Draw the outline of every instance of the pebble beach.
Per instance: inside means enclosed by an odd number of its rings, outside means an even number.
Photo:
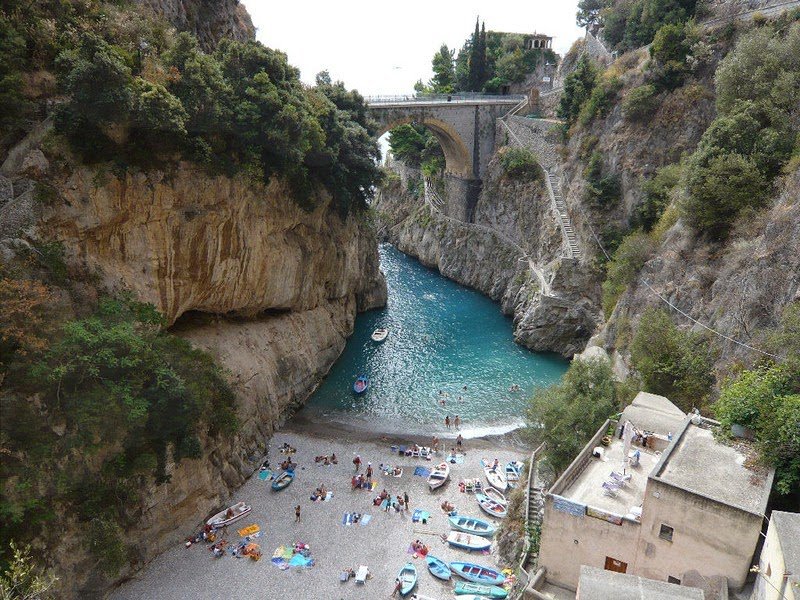
[[[429,469],[446,458],[442,449],[430,460],[401,456],[390,450],[392,445],[414,443],[429,446],[431,439],[412,435],[402,438],[351,432],[291,421],[271,438],[268,458],[274,468],[285,458],[279,449],[285,443],[295,448],[296,478],[289,487],[276,493],[256,472],[234,495],[229,503],[244,501],[252,506],[252,512],[228,528],[226,539],[234,545],[242,540],[237,530],[253,524],[260,526],[260,536],[251,541],[259,544],[264,556],[258,561],[228,555],[215,559],[205,543],[178,545],[161,555],[110,596],[117,600],[182,600],[208,598],[322,599],[387,598],[392,595],[396,576],[406,562],[415,564],[420,578],[415,592],[434,598],[451,598],[453,583],[440,581],[429,573],[423,556],[414,558],[409,546],[418,539],[429,547],[431,554],[447,561],[461,560],[498,568],[494,552],[483,554],[449,547],[440,537],[450,531],[448,519],[440,506],[445,499],[454,504],[458,514],[479,517],[499,525],[499,521],[483,513],[472,494],[459,492],[458,482],[466,478],[480,478],[486,486],[480,458],[498,459],[502,463],[526,459],[526,452],[508,439],[467,439],[464,443],[464,456],[461,464],[452,464],[450,478],[443,488],[430,492],[425,477],[414,475],[415,466]],[[300,541],[309,546],[315,566],[282,569],[272,563],[273,552],[280,546],[291,546]],[[351,479],[355,471],[352,459],[358,454],[363,462],[361,472],[371,461],[378,488],[351,490]],[[371,502],[384,487],[392,496],[409,494],[410,510],[385,512]],[[354,569],[366,564],[372,576],[363,584],[339,581],[340,572],[347,567]],[[321,483],[334,494],[328,501],[314,502],[309,498]],[[342,525],[344,513],[370,515],[369,523]],[[380,473],[380,463],[404,468],[400,478]],[[411,522],[414,509],[421,509],[431,514],[427,524]],[[335,454],[339,464],[327,466],[313,461],[316,456]],[[456,430],[441,439],[447,451],[455,444]],[[301,521],[295,523],[295,508],[301,505]]]

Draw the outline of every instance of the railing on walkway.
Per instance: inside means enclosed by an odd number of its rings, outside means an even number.
[[[531,492],[535,478],[539,454],[545,449],[545,444],[543,443],[533,450],[529,459],[528,472],[525,495],[525,518],[524,525],[525,539],[522,553],[520,557],[516,582],[509,595],[509,600],[517,600],[521,598],[530,580],[530,575],[525,567],[529,557],[530,551],[530,537],[529,533],[530,519]]]
[[[459,93],[455,94],[419,94],[397,95],[383,95],[369,96],[365,97],[366,103],[371,106],[420,103],[477,103],[504,104],[517,104],[526,99],[525,95],[496,95],[477,93]]]

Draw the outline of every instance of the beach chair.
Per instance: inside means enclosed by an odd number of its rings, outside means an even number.
[[[369,574],[368,567],[364,565],[360,565],[357,569],[355,579],[356,583],[364,584],[366,581],[368,574]]]
[[[624,474],[613,471],[610,474],[611,479],[615,482],[619,483],[621,487],[622,486],[627,486],[628,482],[632,479],[630,474]]]
[[[620,485],[615,482],[606,481],[602,484],[603,494],[606,496],[613,497],[617,497],[618,490],[620,489]]]

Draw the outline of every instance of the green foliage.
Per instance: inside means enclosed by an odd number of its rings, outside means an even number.
[[[635,121],[643,121],[653,113],[658,108],[657,93],[656,85],[650,84],[644,84],[630,90],[625,97],[622,104],[623,115],[630,120]]]
[[[622,399],[618,392],[611,368],[607,361],[591,360],[587,361],[573,361],[559,384],[537,390],[532,397],[528,411],[528,431],[536,442],[546,442],[547,447],[545,460],[556,473],[562,472],[577,455],[606,419],[620,410]]]
[[[688,69],[686,58],[690,49],[690,45],[687,39],[685,25],[681,23],[668,23],[659,28],[650,47],[650,55],[652,59],[650,70],[660,87],[671,90],[676,88],[682,84],[684,76]]]
[[[565,120],[567,128],[574,124],[577,120],[583,105],[591,96],[598,79],[598,73],[597,69],[590,59],[584,53],[578,61],[574,70],[565,79],[563,92],[557,110],[557,115]]]
[[[714,406],[715,414],[727,432],[734,423],[749,428],[755,432],[757,446],[762,460],[776,469],[775,488],[781,494],[788,494],[797,490],[800,483],[800,370],[795,366],[784,364],[744,372],[724,385],[719,399]]]
[[[578,3],[578,9],[576,17],[576,24],[580,27],[585,27],[599,23],[601,20],[601,12],[611,4],[610,0],[580,0]]]
[[[632,221],[633,227],[641,227],[645,232],[649,232],[655,226],[670,203],[672,190],[677,186],[680,181],[682,171],[680,164],[672,164],[660,168],[654,177],[645,181],[642,187],[643,199],[640,205],[636,207]]]
[[[600,77],[598,83],[593,89],[587,101],[582,105],[578,117],[578,122],[582,125],[587,126],[595,117],[606,117],[616,102],[617,96],[622,87],[622,83],[620,79],[616,77]]]
[[[446,94],[452,93],[455,89],[455,78],[454,51],[449,49],[446,44],[442,44],[438,53],[434,55],[432,62],[432,68],[434,75],[429,84],[433,93]]]
[[[29,546],[20,547],[11,539],[8,547],[10,558],[7,565],[0,575],[0,600],[45,600],[54,597],[50,590],[57,581],[55,576],[39,567],[31,555]]]
[[[47,270],[54,283],[61,285],[67,284],[68,278],[68,270],[64,258],[65,250],[63,245],[59,242],[41,242],[33,247],[33,255],[37,263],[42,267]]]
[[[710,392],[714,382],[713,367],[713,351],[705,337],[698,333],[679,330],[663,308],[649,308],[643,313],[631,347],[631,358],[635,368],[641,376],[646,391],[666,396],[685,412],[703,405]]]
[[[427,128],[421,125],[413,124],[406,124],[397,127],[390,131],[389,138],[389,144],[393,156],[411,166],[421,168],[425,176],[433,176],[442,172],[445,167],[445,158],[439,142]]]
[[[99,562],[99,566],[106,575],[112,578],[116,576],[127,561],[127,550],[124,544],[122,531],[118,524],[103,517],[96,517],[91,521],[86,542],[88,548],[92,554]]]
[[[628,286],[635,280],[643,266],[652,255],[655,249],[655,244],[651,237],[645,233],[637,231],[625,237],[615,252],[607,267],[607,274],[602,286],[602,303],[606,319],[610,316],[616,304],[618,299]]]
[[[525,148],[511,147],[504,147],[499,153],[499,159],[505,173],[509,178],[517,180],[528,181],[541,180],[543,177],[543,172],[538,163],[536,156],[529,150]]]
[[[601,208],[610,206],[618,202],[621,197],[621,185],[619,177],[615,173],[607,174],[603,165],[602,154],[598,151],[594,151],[587,165],[584,175],[587,182],[586,195],[586,200],[596,206]]]
[[[613,48],[624,51],[641,47],[652,42],[658,31],[663,25],[684,23],[695,14],[696,0],[632,0],[628,2],[616,2],[601,10],[601,16],[605,25],[603,35],[608,44]]]

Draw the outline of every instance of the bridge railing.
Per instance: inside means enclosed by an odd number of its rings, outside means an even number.
[[[523,95],[496,95],[473,92],[468,93],[444,94],[419,94],[397,95],[383,95],[369,96],[365,97],[366,103],[370,105],[389,104],[401,104],[418,102],[421,103],[431,102],[438,103],[454,103],[475,102],[498,103],[518,103],[527,97]]]

